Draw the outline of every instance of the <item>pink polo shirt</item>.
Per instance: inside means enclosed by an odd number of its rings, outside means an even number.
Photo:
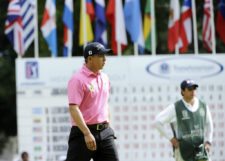
[[[105,122],[109,122],[108,114],[109,110],[108,109],[108,102],[110,83],[107,75],[101,72],[100,72],[96,74],[91,71],[87,68],[85,64],[84,64],[82,68],[76,73],[71,78],[68,83],[68,96],[69,104],[74,104],[78,105],[85,121],[87,125]],[[72,125],[76,127],[76,123],[71,118],[72,122]]]

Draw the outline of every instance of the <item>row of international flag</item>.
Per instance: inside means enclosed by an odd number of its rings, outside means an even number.
[[[126,31],[128,33],[132,42],[138,46],[138,51],[140,54],[144,52],[144,49],[151,51],[151,31],[152,26],[151,21],[151,0],[146,0],[144,22],[142,22],[142,18],[139,0],[125,0],[124,7],[121,0],[108,0],[108,6],[105,5],[105,0],[95,0],[95,6],[92,0],[81,0],[79,35],[79,45],[84,45],[88,42],[97,41],[107,46],[108,46],[107,37],[107,21],[111,27],[111,47],[115,53],[121,52],[128,44]],[[9,3],[7,17],[5,24],[5,33],[7,36],[15,51],[22,57],[35,38],[35,0],[10,0]],[[192,42],[193,31],[192,0],[184,0],[180,12],[180,7],[179,0],[170,0],[170,14],[168,28],[168,48],[169,52],[173,52],[177,49],[181,52],[188,52],[188,47]],[[46,0],[44,13],[42,18],[41,29],[43,35],[54,58],[58,55],[57,51],[56,10],[56,0]],[[74,25],[74,17],[73,0],[64,0],[64,8],[62,21],[64,25],[64,39],[63,56],[72,56]],[[212,51],[213,35],[212,23],[210,23],[212,18],[211,11],[212,0],[204,0],[204,13],[202,34],[204,46],[209,52]],[[225,0],[220,0],[216,20],[216,30],[221,40],[225,43],[225,34],[224,30],[225,26]],[[93,32],[92,24],[94,24],[95,31]]]
[[[188,48],[188,47],[192,42],[192,37],[193,33],[192,29],[194,28],[192,24],[193,20],[192,19],[192,1],[190,0],[184,0],[182,5],[181,12],[180,11],[180,7],[179,0],[171,0],[170,3],[170,8],[171,14],[169,19],[168,42],[168,48],[170,52],[174,52],[176,49],[180,52],[187,52]],[[213,1],[211,0],[204,0],[204,7],[202,36],[204,47],[210,52],[212,52],[213,44],[213,36],[214,36],[212,27],[214,26],[213,22],[212,11],[213,10],[212,5]],[[217,29],[225,19],[225,14],[223,18],[218,16],[217,23]],[[218,12],[218,15],[223,12],[225,12],[225,8],[224,7],[220,8]],[[224,6],[224,0],[220,0],[219,6]],[[220,36],[224,34],[224,33],[219,30],[217,30]]]

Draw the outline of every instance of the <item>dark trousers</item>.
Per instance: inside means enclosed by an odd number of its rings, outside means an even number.
[[[85,142],[83,133],[80,131],[78,127],[72,126],[71,130],[68,143],[69,147],[68,148],[67,157],[66,161],[89,161],[92,159],[95,161],[119,161],[118,155],[114,140],[115,139],[114,132],[112,128],[108,127],[100,131],[94,129],[90,129],[91,132],[95,138],[97,146],[97,150],[96,151],[92,151],[88,149]]]

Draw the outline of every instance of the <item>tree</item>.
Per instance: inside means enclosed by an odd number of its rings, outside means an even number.
[[[14,58],[10,57],[11,56],[6,53],[1,53],[0,58],[0,83],[1,81],[0,90],[0,125],[1,123],[0,130],[0,142],[2,143],[0,147],[0,151],[1,153],[1,148],[5,147],[4,146],[5,141],[7,141],[8,136],[16,136],[17,132],[16,113],[16,97],[15,92],[16,90],[15,85],[15,81]]]

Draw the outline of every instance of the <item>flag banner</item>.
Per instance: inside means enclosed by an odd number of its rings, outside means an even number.
[[[105,13],[105,1],[103,0],[95,0],[96,4],[95,9],[96,16],[95,27],[95,41],[102,43],[105,46],[107,46],[107,25]]]
[[[56,0],[46,0],[45,8],[42,20],[41,29],[43,35],[47,43],[53,57],[56,57],[57,55],[57,40],[56,23]]]
[[[203,28],[202,32],[203,42],[204,47],[206,48],[208,52],[211,52],[212,50],[212,33],[211,18],[211,9],[210,5],[212,5],[209,3],[212,3],[211,0],[205,0],[204,3],[204,8],[203,23]]]
[[[169,52],[174,52],[177,44],[178,43],[179,35],[179,29],[180,13],[180,8],[179,1],[177,0],[171,0],[170,3],[170,13],[169,17],[168,34],[168,46]]]
[[[74,20],[73,13],[73,0],[65,0],[63,16],[64,30],[64,42],[63,40],[64,44],[63,51],[63,56],[72,56],[73,37],[74,26],[73,22],[74,24],[73,18]]]
[[[95,12],[93,4],[93,0],[85,0],[86,4],[86,12],[90,17],[92,22],[93,20],[94,22],[95,16]]]
[[[180,21],[179,36],[178,47],[179,45],[180,52],[187,52],[188,48],[188,45],[191,44],[192,40],[192,13],[191,0],[184,0],[183,3],[182,8]]]
[[[221,39],[224,44],[225,44],[225,34],[224,30],[225,26],[225,0],[220,0],[220,2],[218,8],[216,22],[216,30],[220,39]]]
[[[92,0],[81,0],[81,4],[80,17],[80,24],[79,41],[79,45],[81,46],[88,42],[92,42],[94,39],[94,35],[93,33],[91,21],[93,21],[95,17],[94,6],[93,8]],[[85,8],[81,5],[86,5],[86,13],[84,13],[83,9]]]
[[[140,7],[140,1],[134,0],[126,0],[125,3],[124,10],[125,22],[126,28],[131,38],[131,40],[133,43],[137,43],[140,48],[139,49],[139,53],[141,48],[141,53],[143,53],[144,45],[144,41],[142,23],[142,19]]]
[[[115,55],[116,53],[117,55],[117,43],[121,45],[122,46],[122,50],[124,50],[127,44],[127,37],[125,28],[124,13],[123,15],[122,1],[120,0],[109,0],[106,13],[107,20],[108,20],[111,26],[111,47]]]
[[[116,0],[116,4],[115,8],[116,14],[115,24],[116,32],[116,41],[120,44],[122,44],[122,49],[126,49],[125,48],[127,44],[127,38],[125,24],[124,14],[123,12],[122,1],[118,0]]]
[[[32,4],[30,0],[11,0],[9,3],[5,25],[5,33],[9,41],[18,55],[23,56],[25,52],[32,42],[33,42],[34,38],[34,28],[35,24],[34,15],[35,8],[33,2]]]
[[[147,0],[146,3],[145,9],[144,20],[144,31],[143,29],[144,33],[145,47],[146,50],[151,51],[151,11],[150,4],[150,0]]]

